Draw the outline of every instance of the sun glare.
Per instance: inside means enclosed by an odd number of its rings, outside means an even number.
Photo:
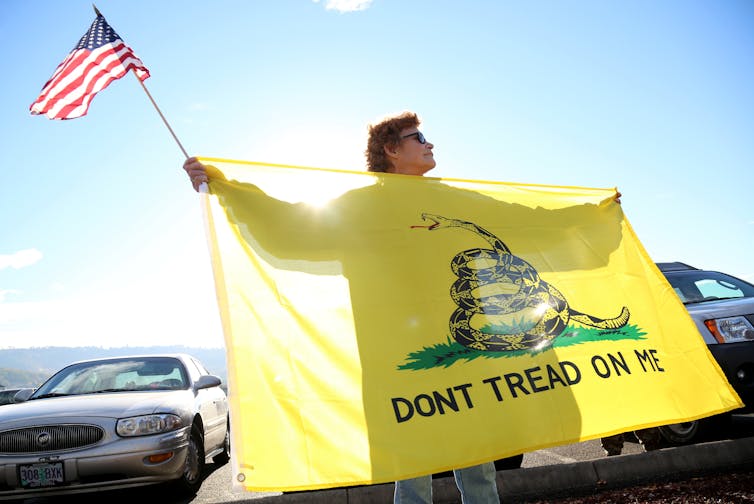
[[[335,130],[328,128],[319,128],[311,124],[297,124],[282,131],[276,131],[275,135],[265,138],[263,143],[257,145],[253,161],[265,162],[318,169],[297,174],[294,185],[288,177],[281,182],[274,174],[259,185],[270,195],[292,203],[303,202],[316,207],[321,207],[348,191],[373,184],[375,178],[359,174],[366,169],[363,151],[366,140],[362,132],[349,129]],[[353,176],[330,172],[329,169],[353,171]]]

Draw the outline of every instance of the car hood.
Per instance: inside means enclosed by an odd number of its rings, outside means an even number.
[[[193,402],[193,394],[189,391],[163,391],[105,393],[38,399],[5,406],[0,417],[0,426],[19,420],[25,419],[28,423],[31,418],[48,419],[52,420],[73,417],[93,417],[120,418],[161,412],[165,413],[172,412],[182,415],[189,411]]]
[[[737,298],[735,299],[703,302],[687,304],[686,308],[693,317],[698,317],[703,316],[705,320],[715,318],[754,314],[754,298]]]

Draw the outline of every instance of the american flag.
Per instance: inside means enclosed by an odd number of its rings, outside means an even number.
[[[149,71],[131,49],[125,44],[100,13],[96,11],[97,16],[88,31],[65,59],[57,68],[52,76],[44,86],[38,98],[30,107],[31,114],[36,115],[44,114],[51,119],[72,119],[85,115],[94,96],[113,81],[122,77],[129,71],[133,69],[141,82],[150,76]]]

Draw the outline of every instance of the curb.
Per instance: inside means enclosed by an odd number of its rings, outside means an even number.
[[[650,452],[609,457],[576,463],[526,468],[511,471],[499,472],[497,480],[502,502],[523,502],[530,500],[592,493],[596,491],[619,488],[647,482],[678,479],[754,466],[754,437],[721,441],[661,449]]]
[[[719,441],[662,449],[650,452],[604,458],[581,462],[500,471],[496,474],[501,502],[509,503],[592,493],[596,491],[619,488],[653,481],[678,479],[747,467],[754,467],[754,437]],[[383,504],[392,502],[394,483],[291,493],[254,499],[254,504]],[[433,504],[456,504],[460,502],[460,495],[452,477],[434,479],[433,484]]]

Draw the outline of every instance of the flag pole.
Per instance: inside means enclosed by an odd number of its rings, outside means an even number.
[[[188,159],[189,155],[174,132],[172,128],[143,82],[138,76],[134,68],[131,68],[131,71],[139,83],[159,115],[185,157]],[[91,4],[96,14],[99,17],[104,17],[98,9],[95,4]]]
[[[139,83],[151,102],[167,128],[186,158],[188,159],[189,155],[181,143],[170,125],[158,106],[142,80],[138,78],[134,69],[132,69],[132,73]]]
[[[150,93],[143,82],[136,74],[135,70],[131,69],[134,76],[140,84],[142,88],[145,92],[167,128],[187,160],[190,157],[175,133]],[[199,187],[198,192],[205,194],[209,192],[207,182],[202,182]]]
[[[131,69],[134,76],[140,84],[142,88],[145,92],[167,128],[187,160],[190,157],[178,138],[170,125],[141,79],[137,77],[135,70]],[[209,193],[207,182],[202,182],[199,187],[198,192],[203,193]]]

